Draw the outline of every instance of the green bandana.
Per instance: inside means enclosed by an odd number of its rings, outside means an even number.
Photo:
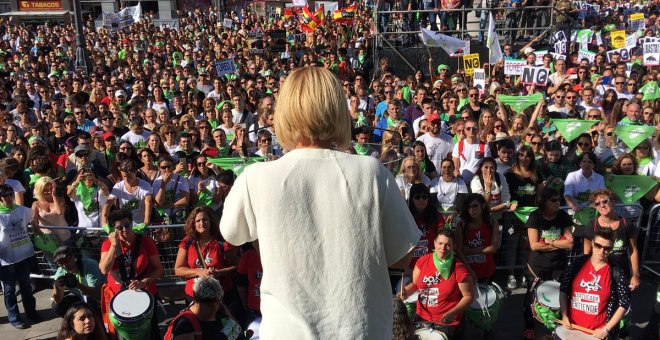
[[[237,176],[241,174],[247,166],[254,163],[265,160],[263,157],[252,157],[248,159],[244,159],[239,157],[228,157],[224,158],[207,158],[207,161],[215,165],[225,169],[233,170]]]
[[[31,174],[30,176],[29,185],[32,186],[39,180],[42,176],[35,174]]]
[[[395,127],[403,121],[401,120],[394,121],[391,117],[390,117],[388,117],[387,120],[388,128]]]
[[[12,205],[8,207],[3,207],[5,206],[0,205],[0,214],[7,214],[13,211],[17,206],[16,204],[12,204]]]
[[[614,134],[620,138],[629,148],[633,149],[646,139],[651,137],[656,130],[655,126],[631,125],[622,125],[615,128]],[[624,120],[628,118],[629,117],[625,117]]]
[[[142,234],[147,228],[146,224],[142,223],[135,225],[131,228],[135,233]],[[105,234],[109,234],[115,231],[115,227],[111,227],[107,224],[103,224],[102,229],[107,233]]]
[[[365,55],[358,55],[358,61],[361,63],[363,63],[366,57]]]
[[[614,175],[608,177],[607,187],[612,189],[622,203],[628,204],[637,202],[641,198],[656,185],[657,181],[656,179],[650,176],[628,175]]]
[[[211,206],[213,202],[212,201],[212,195],[207,192],[206,190],[199,192],[198,199],[196,206]]]
[[[518,207],[514,212],[515,214],[522,222],[527,223],[530,214],[538,209],[538,207]]]
[[[357,143],[354,145],[354,149],[355,149],[357,154],[361,155],[365,155],[367,154],[369,149],[366,145]]]
[[[92,195],[96,187],[94,184],[93,186],[88,188],[83,182],[79,183],[76,189],[76,194],[80,199],[83,204],[84,210],[88,210],[91,205],[93,204]]]
[[[542,100],[543,96],[541,93],[536,93],[536,94],[524,96],[515,96],[499,95],[497,96],[503,104],[509,105],[515,112],[519,113],[531,106],[538,104]]]
[[[556,127],[559,131],[561,135],[565,138],[567,142],[570,142],[576,138],[581,134],[587,131],[594,125],[600,122],[599,120],[589,120],[567,119],[552,119],[552,122]]]
[[[436,268],[441,276],[446,280],[449,278],[450,274],[450,270],[454,260],[454,253],[452,252],[446,260],[442,260],[438,258],[438,257],[434,250],[433,255],[433,260]]]

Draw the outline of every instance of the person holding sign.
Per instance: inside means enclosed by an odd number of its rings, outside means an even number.
[[[568,174],[565,183],[564,197],[568,206],[576,213],[589,205],[588,201],[591,193],[599,189],[605,189],[604,177],[594,171],[594,169],[598,161],[597,157],[592,151],[582,153],[579,159],[580,169]]]
[[[612,190],[608,189],[602,189],[596,191],[591,194],[590,199],[591,204],[598,212],[598,216],[585,226],[583,251],[585,255],[589,255],[592,250],[592,241],[599,230],[610,230],[614,235],[614,241],[613,248],[608,257],[609,262],[621,268],[630,280],[629,286],[631,290],[635,290],[640,284],[640,277],[639,254],[637,246],[637,242],[638,230],[636,226],[625,218],[618,215],[615,210],[616,196]]]
[[[592,336],[598,339],[618,339],[619,324],[630,305],[630,292],[626,284],[628,279],[625,273],[617,264],[608,261],[608,257],[614,248],[614,236],[612,231],[607,229],[599,229],[594,234],[593,240],[589,242],[592,250],[590,255],[586,255],[575,260],[573,264],[569,266],[561,278],[560,295],[560,305],[562,317],[562,326],[570,332],[574,329],[586,330],[593,330]],[[563,331],[560,327],[557,332]]]

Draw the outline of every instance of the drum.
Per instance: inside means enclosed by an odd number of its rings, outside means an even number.
[[[124,339],[149,339],[151,328],[151,321],[154,310],[155,302],[153,296],[146,291],[125,289],[116,294],[111,300],[110,305],[109,318],[115,329],[116,333]]]
[[[411,321],[415,319],[416,310],[416,306],[418,299],[419,293],[416,291],[407,298],[404,301],[408,315]]]
[[[560,294],[560,283],[556,281],[546,281],[537,286],[534,296],[534,301],[532,307],[532,312],[535,318],[549,329],[553,329],[554,327],[553,319],[561,319],[559,298]]]
[[[415,331],[415,335],[421,340],[448,340],[448,337],[442,332],[438,330],[436,330],[425,328],[420,328]]]
[[[253,334],[248,338],[251,340],[258,340],[259,338],[259,331],[260,325],[262,318],[260,317],[251,322],[248,326],[247,333],[249,334]]]
[[[484,284],[477,284],[478,293],[470,306],[465,312],[466,317],[479,328],[483,330],[489,331],[497,320],[500,304],[500,302],[496,290],[491,286]]]
[[[553,337],[558,340],[593,340],[598,339],[592,335],[574,329],[570,330],[561,325],[558,325],[553,332]]]

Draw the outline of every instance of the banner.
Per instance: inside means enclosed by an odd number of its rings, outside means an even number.
[[[622,126],[617,126],[614,132],[626,145],[629,149],[633,149],[643,141],[648,138],[652,136],[655,131],[655,126],[633,125],[620,125]]]
[[[607,187],[611,188],[618,197],[622,203],[628,204],[631,203],[635,203],[651,190],[657,184],[657,180],[651,176],[629,175],[614,175],[609,177],[612,179],[607,183]]]
[[[611,58],[613,54],[617,52],[619,53],[621,57],[621,61],[629,61],[631,57],[631,55],[630,50],[624,47],[625,48],[621,48],[613,50],[607,51],[607,54],[608,62],[611,62]]]
[[[660,89],[656,81],[651,81],[645,85],[641,88],[640,88],[639,92],[643,94],[642,102],[643,101],[650,100],[654,100],[660,98]]]
[[[533,84],[539,86],[546,86],[550,75],[550,69],[542,67],[538,67],[524,66],[523,71],[521,82],[524,84]]]
[[[473,76],[474,69],[479,68],[480,68],[480,61],[479,54],[475,53],[473,54],[464,55],[464,62],[465,74],[469,76]]]
[[[221,77],[227,74],[234,73],[236,73],[236,67],[233,60],[231,59],[224,59],[226,60],[222,60],[215,63],[216,73],[218,77]]]
[[[503,55],[501,49],[500,42],[499,44],[499,39],[495,30],[495,21],[492,14],[492,11],[489,11],[489,25],[488,29],[486,46],[489,50],[489,54],[488,63],[491,64],[496,64],[498,60],[502,59]]]
[[[634,32],[638,30],[644,30],[645,28],[645,22],[644,13],[633,13],[635,14],[630,14],[629,19],[629,28]]]
[[[421,35],[422,41],[426,46],[431,47],[439,47],[443,49],[447,54],[451,54],[455,53],[459,50],[464,48],[466,42],[460,39],[429,30],[425,28],[421,28]]]
[[[596,54],[596,53],[586,50],[582,50],[582,49],[578,51],[578,61],[583,61],[581,60],[586,59],[588,60],[590,64],[594,62]]]
[[[567,142],[570,142],[576,138],[581,134],[586,132],[594,125],[600,122],[599,120],[588,120],[566,119],[551,119],[552,123],[556,126],[561,135],[565,138]]]
[[[504,62],[504,74],[507,75],[514,75],[519,76],[523,74],[523,69],[527,64],[526,60],[512,59],[505,59]]]
[[[543,59],[545,55],[549,53],[548,50],[538,50],[540,51],[536,51],[532,52],[536,55],[535,64],[535,66],[542,66],[543,64]]]
[[[647,42],[643,44],[643,66],[656,66],[660,65],[660,42]]]
[[[118,30],[128,26],[134,23],[139,22],[142,14],[141,6],[138,2],[138,5],[134,6],[127,7],[116,13],[102,12],[102,18],[103,28],[113,30]]]
[[[543,98],[543,93],[536,93],[532,95],[522,96],[518,96],[498,95],[497,98],[504,104],[508,105],[517,113],[519,113],[531,106],[538,104]]]
[[[479,89],[480,93],[484,91],[485,89],[485,84],[486,74],[484,69],[478,68],[479,69],[474,69],[473,78],[473,86]]]
[[[264,161],[264,157],[252,157],[248,159],[244,159],[239,157],[228,157],[226,158],[207,158],[208,162],[212,164],[220,167],[224,170],[233,170],[237,176],[241,174],[247,166],[255,163]]]
[[[626,34],[625,30],[618,30],[616,31],[612,31],[610,34],[611,44],[614,49],[618,49],[626,47],[625,46],[626,38]]]

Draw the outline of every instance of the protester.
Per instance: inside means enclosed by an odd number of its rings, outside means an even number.
[[[61,326],[57,336],[57,340],[84,340],[88,339],[101,340],[106,340],[108,338],[104,330],[102,322],[90,306],[82,302],[77,302],[71,306],[63,317]]]

